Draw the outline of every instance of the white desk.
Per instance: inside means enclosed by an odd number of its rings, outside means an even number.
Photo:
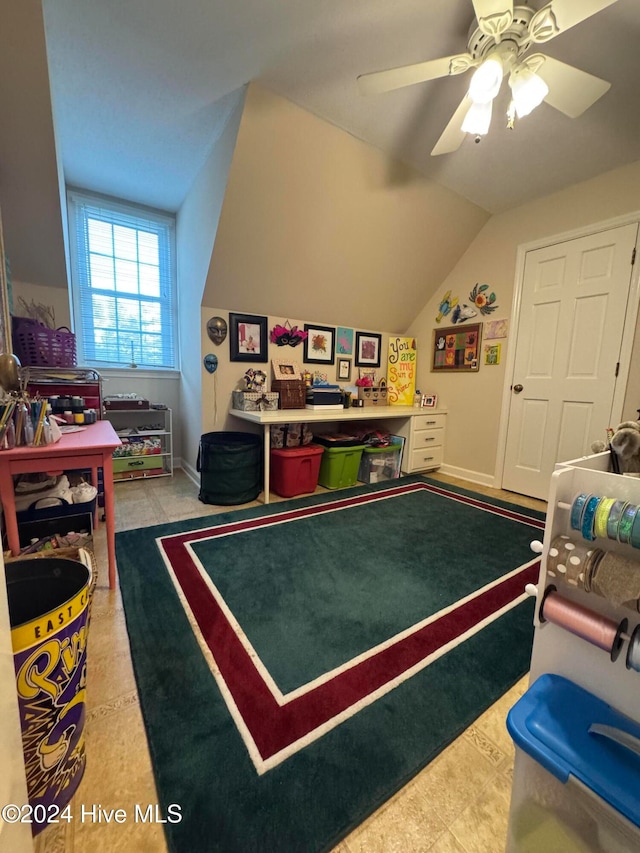
[[[230,409],[228,414],[251,423],[262,425],[264,444],[264,504],[269,503],[270,447],[270,425],[290,423],[344,423],[350,421],[358,422],[366,420],[386,421],[390,419],[401,419],[405,422],[414,417],[419,417],[435,410],[405,406],[367,406],[340,410],[332,409],[325,412],[311,409],[289,409],[270,411],[244,411],[236,409]],[[439,408],[438,412],[445,411]]]

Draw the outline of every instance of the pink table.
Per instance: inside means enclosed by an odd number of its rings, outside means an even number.
[[[106,530],[107,536],[109,588],[115,588],[116,574],[115,545],[115,524],[112,458],[113,450],[122,443],[108,420],[100,420],[79,432],[66,434],[56,443],[40,447],[24,446],[0,452],[0,497],[3,506],[9,547],[15,557],[20,550],[16,515],[13,476],[22,473],[57,472],[91,468],[94,486],[97,482],[97,468],[103,468]]]

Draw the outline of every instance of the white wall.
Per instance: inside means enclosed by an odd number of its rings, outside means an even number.
[[[497,296],[496,303],[499,307],[491,317],[511,317],[514,287],[517,246],[596,223],[640,209],[640,161],[634,164],[615,170],[552,195],[491,218],[409,328],[408,333],[416,336],[418,344],[418,384],[424,393],[438,393],[440,403],[448,408],[445,467],[453,473],[470,476],[481,482],[492,483],[498,455],[497,440],[504,384],[507,347],[513,347],[517,330],[510,327],[508,338],[503,341],[502,361],[499,366],[481,366],[478,373],[461,375],[431,373],[429,355],[440,301],[448,289],[462,301],[468,301],[469,292],[476,282],[488,283]],[[624,412],[635,419],[640,400],[636,395],[640,389],[638,351],[635,347]]]
[[[203,301],[205,305],[233,305],[243,313],[313,316],[318,323],[375,329],[382,327],[401,334],[490,216],[483,209],[289,101],[252,83],[248,91]]]
[[[227,97],[229,110],[228,119],[220,138],[216,141],[206,162],[197,177],[178,214],[176,236],[181,374],[179,414],[173,421],[179,423],[182,437],[181,442],[182,465],[195,479],[197,454],[201,434],[206,431],[202,383],[202,332],[200,320],[202,297],[209,268],[232,157],[244,102],[245,88]]]
[[[63,326],[71,329],[71,321],[69,289],[65,287],[53,287],[12,280],[12,302],[11,311],[14,316],[27,316],[20,302],[21,296],[29,306],[33,302],[39,305],[44,305],[54,310],[56,328]]]

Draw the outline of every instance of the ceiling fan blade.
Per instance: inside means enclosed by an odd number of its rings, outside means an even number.
[[[577,118],[608,91],[611,85],[609,82],[548,56],[540,54],[534,54],[528,61],[538,61],[541,57],[544,61],[538,68],[536,73],[542,78],[549,88],[549,92],[544,101],[571,118]]]
[[[506,30],[511,24],[513,20],[513,0],[472,0],[478,24],[483,33],[497,38],[498,42],[500,34]]]
[[[468,111],[472,105],[472,101],[466,94],[438,140],[431,153],[432,156],[449,153],[458,150],[463,141],[466,134],[462,129],[462,124]]]
[[[529,25],[529,33],[533,41],[539,43],[546,42],[618,1],[616,0],[553,0],[534,14]]]
[[[478,64],[469,53],[465,53],[386,70],[359,75],[357,79],[361,94],[376,94],[434,79],[459,74]]]

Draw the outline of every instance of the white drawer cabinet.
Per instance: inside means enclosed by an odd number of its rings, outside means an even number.
[[[405,439],[405,443],[402,461],[402,472],[406,474],[432,470],[439,468],[443,461],[444,444],[446,424],[446,412],[439,410],[428,411],[418,410],[416,414],[409,417],[404,421],[385,420],[384,426],[392,434],[402,435]]]

